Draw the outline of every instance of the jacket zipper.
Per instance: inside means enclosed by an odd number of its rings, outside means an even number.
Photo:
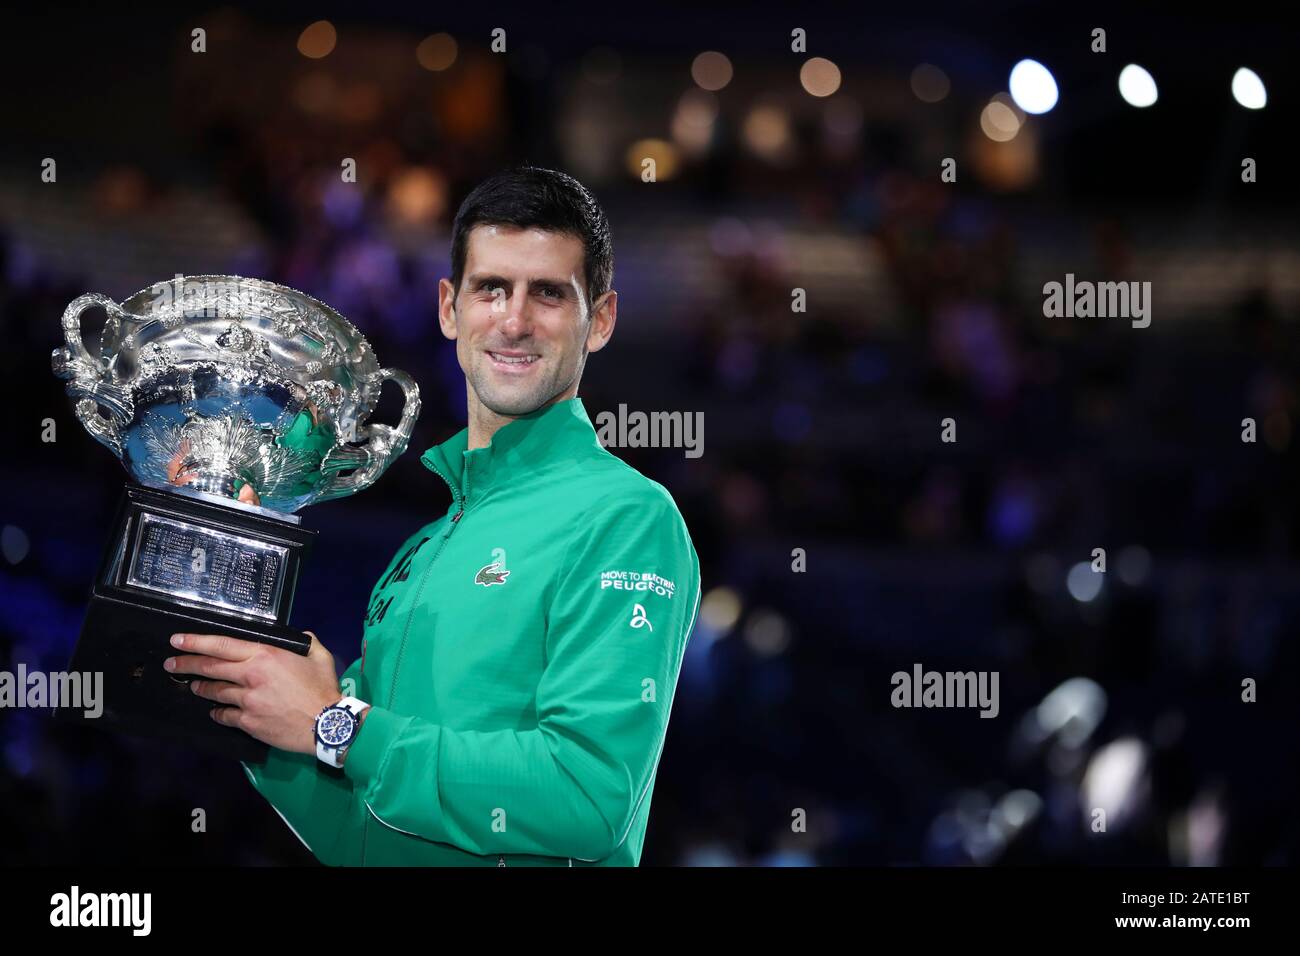
[[[441,470],[434,468],[435,473],[446,482],[452,493],[457,506],[457,511],[451,519],[451,524],[428,563],[421,577],[419,586],[407,618],[390,688],[388,706],[391,707],[395,696],[398,676],[403,658],[411,621],[429,573],[465,511],[465,503],[463,497]],[[365,857],[368,834],[369,814],[363,818],[363,833],[361,859],[361,865],[365,866]]]
[[[388,706],[391,707],[395,698],[397,682],[409,633],[409,627],[431,569],[454,531],[465,510],[463,498],[452,488],[457,505],[457,512],[451,519],[450,525],[428,563],[421,577],[419,586],[409,611],[391,682]],[[451,482],[439,471],[435,470],[451,488]]]

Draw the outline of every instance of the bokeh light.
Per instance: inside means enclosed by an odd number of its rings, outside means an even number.
[[[792,135],[790,117],[786,110],[776,105],[766,104],[755,106],[744,119],[743,132],[744,142],[756,155],[773,162],[779,161],[787,156],[792,144]]]
[[[1122,98],[1130,105],[1140,108],[1149,107],[1157,101],[1158,95],[1155,80],[1149,72],[1137,64],[1128,64],[1121,72],[1118,79],[1118,85]]]
[[[697,155],[705,151],[713,136],[715,123],[719,110],[717,99],[713,94],[697,89],[688,89],[679,100],[673,115],[671,131],[674,142],[687,154]]]
[[[666,140],[658,138],[647,138],[636,141],[629,146],[625,155],[626,168],[630,174],[641,179],[647,169],[646,160],[653,160],[654,177],[657,182],[672,179],[677,173],[680,163],[679,151],[674,144]]]
[[[456,61],[458,54],[458,44],[454,37],[447,33],[443,32],[427,36],[416,48],[416,58],[421,67],[428,71],[439,72],[450,68]]]
[[[397,222],[407,225],[432,225],[445,211],[447,195],[446,181],[437,170],[422,166],[405,169],[393,177],[389,188],[388,205],[390,214]]]
[[[995,97],[985,106],[980,115],[980,126],[985,136],[996,142],[1007,142],[1015,138],[1021,127],[1021,119],[1014,108],[1004,99]]]
[[[717,91],[727,87],[733,76],[733,68],[730,60],[725,54],[715,51],[706,51],[697,55],[692,63],[691,74],[694,81],[700,88],[709,91]]]
[[[1242,106],[1248,109],[1256,110],[1264,108],[1267,102],[1267,94],[1264,83],[1257,73],[1247,67],[1242,67],[1237,70],[1232,79],[1232,93],[1237,102]]]
[[[702,598],[699,613],[700,622],[717,637],[726,636],[735,626],[741,615],[742,603],[739,593],[730,587],[720,586],[708,591]]]
[[[837,65],[828,59],[815,56],[804,63],[800,71],[800,81],[804,90],[813,96],[826,97],[835,93],[841,85],[841,73]]]
[[[303,30],[298,39],[297,48],[302,55],[314,59],[319,59],[329,55],[334,49],[337,42],[337,33],[333,24],[326,20],[320,20],[311,24]]]
[[[1078,602],[1087,603],[1096,599],[1102,590],[1104,578],[1104,572],[1094,571],[1090,562],[1079,562],[1072,566],[1067,576],[1066,585],[1071,596]]]
[[[1031,59],[1025,59],[1018,62],[1012,69],[1009,79],[1009,87],[1012,98],[1021,109],[1030,114],[1040,114],[1048,112],[1057,104],[1058,98],[1057,84],[1051,73],[1043,64]]]

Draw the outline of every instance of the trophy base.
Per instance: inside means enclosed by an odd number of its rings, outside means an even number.
[[[168,643],[172,633],[217,633],[266,643],[269,635],[247,630],[228,621],[166,611],[94,594],[68,670],[79,673],[102,672],[104,708],[98,718],[85,718],[79,710],[62,709],[57,712],[66,718],[125,733],[182,742],[191,748],[258,764],[266,759],[268,747],[237,728],[216,724],[209,711],[218,704],[195,695],[189,688],[190,675],[172,675],[163,669],[163,660],[180,653]],[[283,646],[301,642],[302,634],[286,627],[274,642]]]
[[[209,715],[216,702],[195,695],[188,687],[193,675],[173,675],[162,668],[164,659],[178,655],[169,638],[177,632],[215,634],[275,645],[305,656],[311,639],[287,624],[297,574],[315,533],[298,527],[297,520],[196,494],[128,485],[70,665],[71,672],[103,674],[102,713],[92,719],[71,708],[57,711],[62,718],[130,734],[181,742],[187,747],[253,763],[265,761],[269,747],[239,729],[218,724]]]

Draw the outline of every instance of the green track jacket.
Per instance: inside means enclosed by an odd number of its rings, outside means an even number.
[[[343,674],[343,689],[372,706],[341,770],[327,767],[314,757],[273,749],[265,765],[243,765],[253,784],[317,858],[330,865],[638,865],[657,771],[683,656],[700,601],[699,560],[671,494],[601,447],[581,400],[575,396],[500,427],[488,447],[467,451],[468,429],[424,453],[421,461],[449,485],[453,500],[446,514],[416,531],[401,546],[372,591],[359,657]]]

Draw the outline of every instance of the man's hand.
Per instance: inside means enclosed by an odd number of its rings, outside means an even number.
[[[314,725],[319,711],[343,698],[332,656],[311,631],[304,632],[312,638],[306,658],[283,648],[221,635],[178,634],[172,636],[172,645],[189,653],[166,659],[163,667],[173,674],[196,674],[207,679],[190,681],[191,692],[222,705],[211,710],[214,721],[238,728],[257,739],[282,750],[313,755],[316,751]]]

